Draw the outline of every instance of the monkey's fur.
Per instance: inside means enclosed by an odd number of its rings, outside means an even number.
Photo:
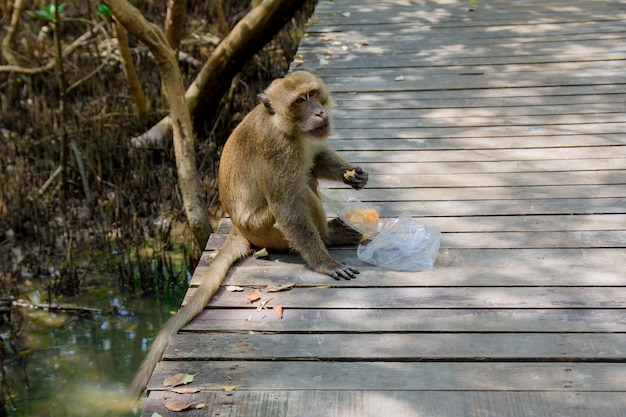
[[[296,250],[313,270],[337,279],[350,279],[359,273],[356,269],[338,262],[329,255],[326,246],[358,243],[361,236],[335,220],[328,222],[317,189],[319,179],[342,181],[356,189],[364,188],[368,178],[367,173],[345,161],[334,151],[328,148],[326,140],[331,131],[330,110],[334,104],[327,88],[321,80],[308,72],[298,71],[276,80],[260,95],[261,103],[252,110],[230,136],[221,156],[218,182],[221,201],[234,225],[225,242],[210,265],[208,275],[185,306],[165,324],[154,341],[132,384],[132,394],[140,397],[157,363],[161,358],[171,337],[203,310],[217,290],[234,262],[250,253],[251,246],[277,251]],[[356,175],[344,177],[344,172],[354,170]]]

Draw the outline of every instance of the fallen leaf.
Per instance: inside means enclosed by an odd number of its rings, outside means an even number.
[[[253,256],[258,259],[259,258],[269,257],[269,254],[266,248],[263,248],[255,252]]]
[[[302,60],[294,59],[292,62],[292,66],[296,68],[304,64],[304,61]]]
[[[351,13],[349,12],[344,12],[343,11],[342,16],[346,17],[350,17]]]
[[[350,95],[358,95],[358,92],[354,91],[348,91],[347,94]]]
[[[164,405],[167,409],[171,411],[178,412],[183,411],[195,405],[197,403],[190,403],[188,404],[177,401],[172,401],[168,402],[165,402]]]
[[[323,66],[329,64],[329,61],[323,58],[319,60],[319,64]]]
[[[266,305],[267,305],[268,302],[272,300],[272,298],[269,299],[264,301],[259,301],[257,305],[257,311],[261,311],[263,309],[267,309]]]
[[[252,290],[249,294],[248,292],[247,299],[251,302],[253,302],[259,300],[261,297],[261,293],[257,290]]]
[[[283,317],[283,307],[281,306],[275,306],[274,305],[273,310],[281,320]]]
[[[321,40],[326,42],[329,41],[333,41],[334,39],[334,38],[326,36],[320,38]]]
[[[240,387],[239,386],[235,386],[234,385],[230,386],[224,386],[224,391],[226,392],[230,392],[235,390]]]
[[[231,285],[227,286],[226,285],[226,290],[230,292],[240,292],[244,291],[244,288],[239,286]]]
[[[367,41],[358,41],[353,44],[358,48],[369,45],[369,42]]]
[[[266,293],[278,292],[282,291],[289,290],[295,287],[295,283],[289,283],[285,284],[272,284],[267,286],[265,290]]]
[[[154,413],[150,416],[153,417],[162,417],[162,415],[156,412],[152,412]]]
[[[195,409],[204,409],[206,406],[206,402],[201,402],[195,405]]]
[[[174,387],[188,384],[193,382],[194,378],[197,374],[180,373],[167,378],[163,382],[163,386],[170,386]]]
[[[406,78],[402,75],[401,75],[397,77],[393,80],[398,81],[404,81],[405,79]]]

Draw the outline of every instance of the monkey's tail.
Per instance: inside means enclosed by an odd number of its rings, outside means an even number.
[[[203,310],[220,286],[231,266],[239,259],[249,254],[251,247],[249,241],[233,228],[216,256],[211,263],[207,272],[207,276],[202,282],[187,304],[168,320],[157,335],[148,354],[139,369],[131,385],[130,392],[135,398],[139,398],[145,389],[157,363],[161,359],[170,339],[183,327]]]

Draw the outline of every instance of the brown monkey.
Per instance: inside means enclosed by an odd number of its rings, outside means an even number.
[[[298,71],[276,80],[260,95],[261,101],[231,134],[221,156],[218,182],[221,201],[234,225],[225,242],[210,265],[208,276],[185,306],[167,322],[157,336],[132,385],[133,395],[141,395],[170,338],[202,311],[219,287],[233,263],[248,254],[252,246],[280,251],[292,249],[298,252],[313,270],[337,279],[350,279],[359,273],[356,269],[338,262],[329,255],[326,246],[358,243],[361,235],[346,227],[336,219],[328,222],[317,189],[319,179],[342,181],[356,189],[363,189],[369,176],[362,169],[347,162],[327,146],[326,139],[331,131],[330,110],[334,104],[327,88],[321,80],[308,72]]]

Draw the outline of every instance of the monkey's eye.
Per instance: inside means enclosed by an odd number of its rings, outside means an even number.
[[[316,90],[312,90],[308,93],[308,97],[310,98],[314,97],[317,93],[317,91]]]
[[[295,101],[296,104],[300,104],[304,102],[305,100],[306,102],[306,97],[304,96],[299,96]]]

